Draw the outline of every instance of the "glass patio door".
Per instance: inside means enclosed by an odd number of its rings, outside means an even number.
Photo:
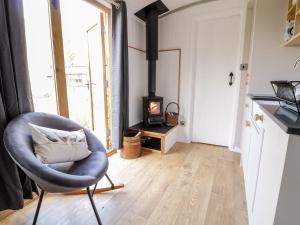
[[[101,27],[103,17],[101,11],[95,7],[81,0],[61,0],[61,7],[62,29],[64,48],[65,68],[67,88],[68,98],[69,118],[78,122],[83,126],[93,130],[96,135],[107,148],[107,129],[105,101],[104,71],[105,63],[104,56],[103,33]]]
[[[99,17],[99,22],[90,28],[87,32],[88,49],[89,57],[90,87],[91,105],[92,123],[93,129],[97,136],[102,142],[103,144],[107,144],[107,128],[106,112],[105,80],[104,68],[105,66],[105,56],[103,47],[104,47],[101,43],[103,33],[101,30],[101,23],[100,19],[103,17]]]
[[[69,118],[94,131],[96,135],[109,151],[111,146],[109,127],[111,126],[110,107],[110,79],[109,36],[110,32],[109,28],[111,11],[96,0],[23,0],[24,8],[27,49],[28,64],[29,68],[35,111],[39,111],[58,114]],[[38,12],[35,8],[39,8]]]

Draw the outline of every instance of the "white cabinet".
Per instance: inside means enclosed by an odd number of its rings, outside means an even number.
[[[281,117],[276,117],[270,112],[262,110],[261,105],[253,102],[249,104],[249,109],[245,111],[244,120],[245,124],[243,130],[241,143],[242,163],[244,173],[249,222],[249,225],[300,225],[300,168],[300,135],[291,135],[286,133],[286,131],[279,126]]]
[[[262,145],[264,138],[264,130],[262,129],[258,129],[252,124],[250,136],[249,152],[248,157],[247,168],[245,168],[245,179],[246,177],[245,183],[246,193],[247,205],[248,211],[249,223],[252,224],[253,218],[253,213],[255,196],[257,185],[257,181],[259,172],[261,155]]]
[[[244,127],[242,135],[241,145],[242,155],[242,163],[244,174],[246,194],[248,212],[248,216],[250,225],[253,224],[253,207],[254,203],[257,184],[257,180],[259,171],[259,167],[261,155],[262,146],[264,134],[264,130],[262,127],[262,117],[258,117],[262,115],[262,113],[256,102],[251,102],[253,101],[247,97],[246,102],[244,116]]]
[[[264,141],[263,141],[259,171],[257,183],[257,187],[255,195],[255,199],[253,203],[252,213],[252,217],[253,221],[250,225],[273,225],[281,183],[283,170],[285,162],[285,157],[287,149],[289,135],[284,132],[280,127],[271,120],[268,116],[264,115],[263,127],[265,131],[264,134]],[[286,223],[281,225],[287,225]]]

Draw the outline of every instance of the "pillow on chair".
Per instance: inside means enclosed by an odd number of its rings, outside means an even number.
[[[32,138],[33,140],[35,153],[37,157],[42,163],[49,164],[67,162],[72,162],[81,160],[87,157],[92,153],[89,151],[85,134],[83,130],[73,131],[66,131],[54,129],[43,127],[28,123],[28,124],[32,131]]]

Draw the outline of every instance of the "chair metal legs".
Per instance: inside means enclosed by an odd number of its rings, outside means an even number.
[[[107,174],[105,174],[105,176],[108,180],[111,185],[111,190],[114,190],[115,189],[115,185]],[[98,182],[94,185],[94,188],[92,192],[92,196],[93,196],[97,188]]]
[[[94,185],[94,188],[92,192],[92,197],[93,197],[95,192],[97,188],[98,182]]]
[[[99,215],[96,208],[95,204],[93,200],[93,197],[90,191],[90,189],[91,188],[87,187],[87,192],[92,206],[97,220],[99,225],[102,225]]]
[[[38,203],[34,218],[33,223],[33,225],[36,225],[39,214],[39,213],[43,199],[44,195],[44,190],[41,190],[41,194],[40,194]],[[102,225],[99,215],[96,208],[95,204],[93,200],[92,195],[90,191],[89,187],[87,187],[87,193],[88,195],[92,206],[97,219],[99,225]]]
[[[33,223],[33,225],[37,225],[36,224],[38,217],[39,213],[43,198],[44,194],[44,190],[41,190],[41,194],[40,194],[38,203],[34,218]]]
[[[107,178],[111,185],[111,189],[114,190],[115,189],[115,185],[114,184],[110,178],[106,173],[105,176]]]
[[[97,185],[96,183],[95,186],[92,192],[92,194],[89,187],[87,187],[87,193],[94,211],[96,217],[99,225],[102,225],[100,218],[95,205],[93,198],[93,196],[95,192]],[[42,190],[40,195],[37,207],[34,218],[33,225],[37,225],[36,224],[38,217],[40,209],[44,195],[44,190]],[[111,190],[114,190],[115,188],[119,188],[119,186],[118,186],[116,187],[110,178],[106,173],[105,176],[108,180],[111,185]],[[120,187],[124,187],[124,185],[121,185]]]

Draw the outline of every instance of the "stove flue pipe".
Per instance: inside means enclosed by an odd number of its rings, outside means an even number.
[[[151,10],[147,12],[146,27],[146,55],[148,62],[148,92],[149,96],[155,96],[156,88],[156,62],[158,59],[158,14],[157,10],[153,9],[151,9]]]
[[[145,22],[146,24],[146,58],[148,61],[148,95],[149,97],[153,97],[155,96],[156,88],[156,62],[158,59],[158,16],[170,10],[165,6],[161,0],[157,0],[159,1],[154,2],[134,14]]]

